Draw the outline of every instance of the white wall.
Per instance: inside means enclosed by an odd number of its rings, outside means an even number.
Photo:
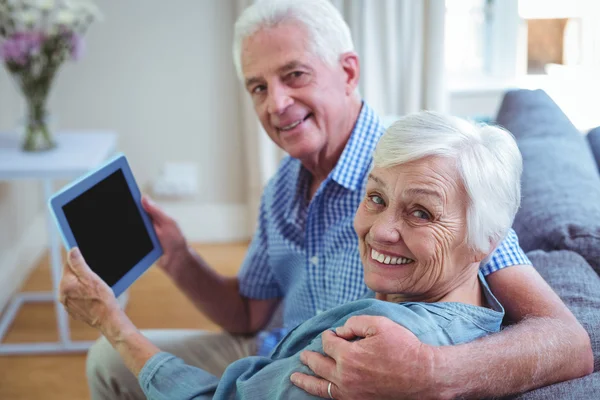
[[[494,119],[500,106],[505,93],[505,89],[495,89],[487,91],[483,91],[461,92],[457,91],[449,94],[449,114],[465,117],[482,117]]]
[[[44,203],[41,197],[41,184],[35,181],[5,182],[0,182],[0,311],[10,295],[28,273],[28,267],[40,254],[45,244],[45,237],[40,237],[39,232],[43,232],[44,222],[43,217],[39,217]],[[23,110],[23,105],[17,96],[15,88],[4,69],[0,67],[0,131],[5,132],[14,128]],[[13,285],[6,286],[2,284],[9,281]],[[38,232],[36,237],[32,232]]]
[[[87,53],[80,62],[66,65],[57,80],[51,103],[53,112],[57,115],[63,128],[72,129],[101,128],[116,130],[120,136],[120,149],[127,154],[139,184],[145,186],[156,177],[162,164],[167,161],[192,161],[198,163],[200,191],[196,203],[227,204],[244,202],[241,136],[239,132],[237,100],[239,85],[235,77],[231,54],[232,29],[234,14],[232,2],[209,0],[200,1],[182,0],[175,1],[146,0],[142,1],[108,1],[100,3],[105,21],[93,24],[87,36]]]
[[[151,183],[158,175],[164,162],[197,162],[199,194],[194,198],[179,202],[159,201],[178,221],[191,241],[224,241],[248,238],[244,160],[238,114],[238,99],[241,87],[235,75],[231,54],[232,34],[235,13],[233,1],[201,0],[145,0],[141,1],[96,1],[104,15],[103,21],[94,23],[86,37],[86,52],[79,62],[65,64],[60,71],[50,98],[49,106],[61,129],[73,130],[98,129],[115,130],[119,135],[119,149],[127,155],[137,180],[143,191],[148,191]],[[31,236],[32,229],[43,229],[43,206],[40,184],[36,182],[0,183],[0,279],[7,274],[6,268],[22,268],[13,264],[22,258],[19,253]],[[23,111],[22,100],[4,69],[0,67],[0,131],[12,130]]]

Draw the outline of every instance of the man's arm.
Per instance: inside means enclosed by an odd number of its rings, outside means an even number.
[[[506,395],[565,380],[575,378],[591,373],[593,368],[593,358],[588,335],[558,297],[531,266],[522,265],[503,269],[489,276],[488,281],[500,302],[504,304],[509,317],[520,322],[498,333],[462,345],[437,347],[422,344],[410,331],[386,318],[362,316],[349,319],[345,326],[336,330],[337,335],[330,332],[323,332],[323,349],[329,357],[313,352],[303,352],[301,359],[317,376],[294,374],[291,378],[294,384],[314,395],[328,397],[327,389],[330,381],[334,398],[355,399],[384,399],[407,398],[422,399],[466,397],[490,397]],[[358,337],[363,340],[349,341]]]
[[[241,295],[237,278],[222,276],[212,269],[188,244],[176,222],[145,195],[142,199],[142,205],[150,216],[164,252],[158,264],[195,305],[201,311],[213,321],[230,333],[245,334],[255,333],[267,324],[280,299],[276,298],[264,300],[256,300],[247,298]]]
[[[445,380],[440,382],[455,395],[464,395],[476,397],[496,396],[525,391],[542,386],[587,375],[593,371],[593,357],[589,336],[569,310],[549,286],[531,266],[522,265],[502,269],[488,276],[487,280],[493,292],[505,309],[508,317],[517,323],[501,332],[464,345],[440,348],[441,364],[444,368],[436,374]]]
[[[243,334],[249,334],[257,332],[267,324],[281,298],[259,300],[246,298],[240,294],[238,281],[238,277],[224,277],[214,271],[193,249],[189,249],[185,259],[181,261],[178,267],[170,274],[176,284],[198,308],[213,321],[230,333]]]

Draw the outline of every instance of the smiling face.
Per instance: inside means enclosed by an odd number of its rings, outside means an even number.
[[[242,68],[246,89],[250,94],[257,114],[266,132],[275,143],[293,157],[302,160],[317,160],[325,156],[347,138],[355,121],[349,114],[354,110],[348,106],[354,99],[353,95],[358,79],[358,60],[354,52],[341,55],[339,63],[333,66],[327,65],[307,48],[307,30],[299,24],[290,22],[269,28],[263,28],[245,40],[242,47]]]
[[[367,286],[378,293],[386,294],[389,301],[437,301],[473,276],[483,256],[474,253],[466,243],[466,218],[468,198],[454,161],[446,158],[432,156],[389,168],[373,168],[368,180],[365,197],[358,209],[353,223],[359,238],[359,246]]]

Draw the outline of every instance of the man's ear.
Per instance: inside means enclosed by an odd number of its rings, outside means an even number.
[[[360,64],[358,55],[354,51],[343,53],[340,57],[340,63],[345,73],[346,94],[349,95],[353,93],[358,85],[359,80],[360,76]]]

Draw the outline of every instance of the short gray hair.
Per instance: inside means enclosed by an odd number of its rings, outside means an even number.
[[[520,182],[522,170],[522,157],[512,134],[506,130],[496,126],[473,123],[457,117],[452,117],[429,111],[422,111],[405,116],[390,126],[380,140],[374,152],[374,167],[385,168],[432,156],[446,157],[455,160],[456,164],[469,198],[467,210],[467,243],[473,249],[488,253],[506,236],[513,222],[521,202],[521,191]]]
[[[263,28],[273,27],[281,23],[290,22],[296,22],[301,24],[307,29],[309,36],[308,48],[324,62],[329,65],[333,65],[338,61],[341,54],[355,50],[349,28],[340,13],[329,0],[258,0],[257,2],[245,9],[236,22],[234,30],[233,59],[238,77],[243,80],[241,62],[242,44],[244,40]]]

